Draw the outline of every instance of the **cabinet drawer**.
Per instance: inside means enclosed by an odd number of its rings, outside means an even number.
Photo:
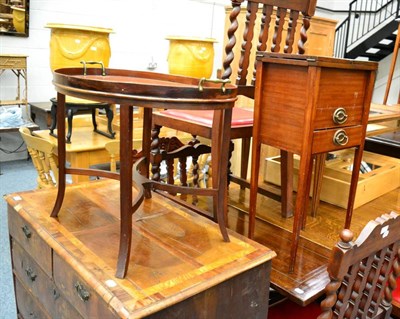
[[[338,127],[360,125],[362,121],[362,117],[364,108],[366,85],[368,84],[369,72],[362,70],[349,70],[331,69],[327,68],[322,70],[320,82],[320,86],[318,98],[316,104],[316,111],[314,123],[314,129],[334,128]],[[346,118],[342,124],[340,120],[341,116],[340,110],[344,110]],[[335,116],[339,111],[339,117]]]
[[[25,69],[27,66],[26,61],[26,57],[24,57],[0,56],[0,68],[5,69]]]
[[[12,240],[12,254],[15,276],[31,293],[34,296],[53,318],[63,318],[67,319],[72,318],[82,318],[73,307],[69,304],[56,287],[53,282],[38,265],[26,251],[14,240]]]
[[[52,254],[51,249],[46,243],[28,223],[18,214],[13,210],[9,209],[8,219],[10,235],[25,249],[40,266],[44,270],[48,277],[52,277]]]
[[[54,280],[57,287],[63,294],[68,301],[73,304],[82,317],[87,318],[100,318],[104,319],[111,318],[116,319],[119,317],[110,310],[107,304],[86,281],[84,281],[70,265],[56,254],[54,254]],[[94,284],[100,284],[99,282]]]
[[[51,319],[51,317],[46,311],[42,309],[36,301],[34,297],[27,291],[19,281],[19,280],[14,277],[15,286],[15,290],[17,309],[19,317],[26,318],[34,318],[47,319]]]
[[[353,127],[338,129],[333,129],[316,131],[313,133],[313,137],[312,154],[323,153],[352,147],[360,145],[362,141],[362,134],[363,130],[362,126],[357,126]],[[338,144],[334,142],[335,136],[338,136],[339,141],[341,135],[347,140],[343,141],[343,145]]]

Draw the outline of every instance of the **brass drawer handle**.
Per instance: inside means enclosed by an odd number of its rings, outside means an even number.
[[[88,301],[90,297],[90,293],[80,282],[76,282],[74,286],[80,299],[85,302],[87,302]]]
[[[343,146],[347,144],[349,139],[345,131],[346,130],[339,130],[337,131],[336,131],[333,137],[333,142],[334,144],[339,146]]]
[[[333,122],[336,124],[344,124],[347,120],[348,116],[345,109],[341,107],[335,110],[333,114]]]
[[[22,230],[27,239],[31,238],[32,234],[28,226],[26,225],[25,224],[22,228]]]
[[[37,276],[34,272],[35,271],[31,268],[29,267],[25,269],[27,275],[29,279],[33,282],[34,282]]]

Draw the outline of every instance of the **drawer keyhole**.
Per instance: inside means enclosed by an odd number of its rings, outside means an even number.
[[[345,131],[343,130],[339,130],[337,131],[336,131],[333,137],[333,142],[334,144],[339,146],[343,146],[347,144],[349,139]]]
[[[345,109],[341,107],[341,108],[336,109],[333,114],[333,120],[335,124],[344,124],[347,120],[348,116]]]

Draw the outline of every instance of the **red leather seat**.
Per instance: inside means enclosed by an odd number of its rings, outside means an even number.
[[[173,117],[177,119],[185,120],[189,122],[205,125],[211,127],[213,118],[213,112],[206,110],[202,111],[180,110],[170,109],[159,112],[162,114],[167,115]],[[232,115],[232,122],[231,127],[249,126],[253,127],[253,119],[254,111],[251,109],[233,108]]]

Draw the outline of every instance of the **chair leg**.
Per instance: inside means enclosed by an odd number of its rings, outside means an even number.
[[[71,143],[72,129],[73,121],[73,117],[74,113],[72,109],[73,108],[67,108],[67,116],[68,126],[68,130],[66,138],[66,142],[69,143]]]
[[[114,132],[112,127],[112,123],[114,116],[114,112],[112,108],[108,105],[109,106],[105,107],[106,114],[107,120],[107,129],[109,133],[112,137],[115,137],[116,133]]]
[[[152,180],[156,181],[160,181],[160,165],[162,160],[162,156],[160,150],[160,141],[159,136],[161,128],[161,126],[155,125],[154,125],[152,129],[151,136],[151,142],[150,159],[152,176]]]
[[[241,179],[246,180],[247,180],[247,175],[249,159],[250,148],[250,144],[251,138],[242,138],[242,142],[241,159],[241,168],[240,175]],[[245,189],[245,186],[241,185],[240,187],[241,189]]]
[[[363,146],[359,146],[361,147],[356,148],[353,162],[353,167],[350,186],[347,209],[346,214],[346,218],[344,228],[350,229],[351,222],[356,193],[358,182],[360,169],[359,169],[361,164],[363,151]]]

